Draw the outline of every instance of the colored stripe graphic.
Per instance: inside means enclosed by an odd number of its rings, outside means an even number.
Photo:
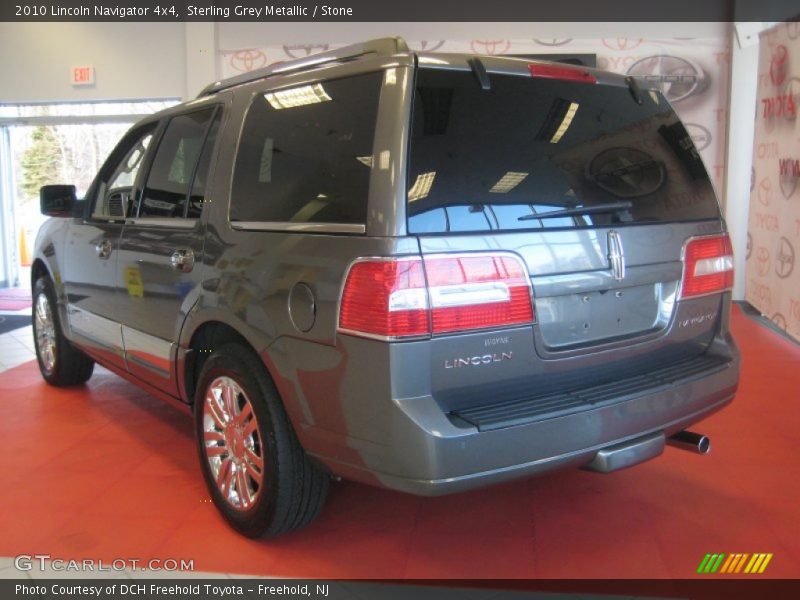
[[[697,574],[714,574],[719,572],[721,574],[763,574],[767,566],[773,557],[773,553],[733,553],[729,554],[721,553],[707,553],[701,561],[697,569]]]

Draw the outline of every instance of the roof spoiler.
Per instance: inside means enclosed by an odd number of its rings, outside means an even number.
[[[198,94],[198,98],[214,94],[226,89],[279,74],[283,74],[303,69],[311,66],[357,58],[365,55],[388,56],[409,52],[409,48],[405,40],[399,37],[387,37],[351,45],[290,61],[283,62],[212,83],[207,86]]]

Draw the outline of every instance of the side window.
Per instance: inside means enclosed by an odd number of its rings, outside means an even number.
[[[189,196],[189,201],[186,216],[189,218],[199,218],[201,213],[202,205],[206,198],[206,189],[210,168],[211,159],[216,142],[221,119],[221,112],[218,112],[212,123],[207,135],[199,160]]]
[[[177,116],[171,119],[159,144],[142,193],[138,213],[138,217],[183,218],[188,212],[190,190],[203,149],[203,145],[216,110],[213,106],[208,109]],[[189,212],[199,214],[199,206]]]
[[[230,215],[231,221],[243,221],[350,224],[365,223],[378,103],[383,73],[370,73],[356,76],[258,94],[254,98],[247,112],[234,169]]]
[[[123,218],[127,216],[130,202],[134,194],[134,187],[137,175],[152,137],[156,124],[151,124],[142,130],[125,137],[112,154],[109,163],[104,168],[105,176],[101,178],[94,206],[92,212],[92,218],[108,219]]]

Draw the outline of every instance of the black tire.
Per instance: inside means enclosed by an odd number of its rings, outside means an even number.
[[[92,376],[95,362],[80,350],[71,344],[64,335],[57,306],[55,290],[50,277],[42,276],[35,282],[32,293],[33,299],[33,313],[32,317],[35,347],[38,365],[42,376],[48,384],[59,387],[71,386],[85,383]],[[39,296],[43,296],[48,305],[53,325],[54,349],[54,361],[51,367],[45,363],[38,333],[42,323],[37,320],[37,315]]]
[[[330,477],[310,462],[299,442],[286,414],[278,393],[261,360],[249,349],[237,343],[229,343],[220,347],[206,360],[198,377],[194,406],[197,447],[204,479],[216,507],[233,528],[244,535],[253,538],[263,536],[273,537],[308,524],[318,516],[326,500]],[[259,448],[263,463],[262,482],[253,494],[254,499],[250,507],[233,505],[242,501],[238,491],[228,492],[237,496],[231,500],[225,497],[217,484],[208,456],[204,436],[208,427],[213,427],[212,417],[205,412],[206,395],[213,384],[225,381],[224,377],[233,380],[245,396],[237,395],[236,404],[241,409],[249,399],[261,439],[249,442]],[[210,442],[215,448],[228,444],[228,437],[224,441]],[[249,480],[243,484],[255,488],[256,480]],[[223,452],[222,456],[234,457],[235,452]],[[240,487],[242,483],[234,482],[231,486]]]

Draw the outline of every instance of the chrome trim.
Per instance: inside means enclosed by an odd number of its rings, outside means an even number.
[[[613,276],[616,281],[622,281],[625,277],[625,260],[624,251],[621,238],[617,231],[612,230],[607,233],[608,254],[608,258]]]
[[[686,430],[682,430],[667,438],[666,443],[671,446],[697,453],[703,455],[708,454],[711,450],[711,441],[709,437],[703,434]]]
[[[345,223],[341,224],[308,222],[304,223],[278,222],[240,221],[231,221],[231,228],[238,230],[294,232],[317,233],[331,233],[364,234],[367,227],[363,224],[355,224]]]
[[[200,219],[188,219],[180,217],[171,218],[147,217],[125,218],[125,225],[149,226],[162,228],[185,229],[194,229],[197,225]]]
[[[598,450],[594,458],[584,468],[588,470],[604,473],[608,473],[637,464],[656,457],[663,453],[666,444],[663,430],[659,432],[610,446]]]
[[[121,326],[118,322],[102,317],[71,304],[67,304],[67,313],[70,330],[95,343],[121,354],[123,353],[123,343]]]
[[[147,368],[166,379],[171,379],[173,349],[176,344],[122,324],[121,331],[123,343],[125,360]]]
[[[47,296],[45,292],[40,292],[36,297],[34,302],[33,319],[33,324],[34,336],[36,344],[36,351],[41,363],[43,370],[48,374],[53,373],[57,360],[57,341],[55,323],[52,310]]]
[[[132,355],[128,355],[126,352],[125,360],[146,369],[163,378],[169,379],[169,372],[164,370],[142,358]],[[129,371],[134,372],[129,368],[128,366]]]
[[[218,491],[227,505],[238,511],[248,510],[258,501],[265,484],[265,463],[268,447],[263,444],[255,410],[246,392],[238,382],[225,374],[213,380],[206,389],[202,411],[202,433],[201,448]]]
[[[173,269],[183,273],[188,273],[192,271],[195,263],[195,258],[193,250],[190,248],[185,249],[178,249],[173,252],[170,258],[170,263]]]

